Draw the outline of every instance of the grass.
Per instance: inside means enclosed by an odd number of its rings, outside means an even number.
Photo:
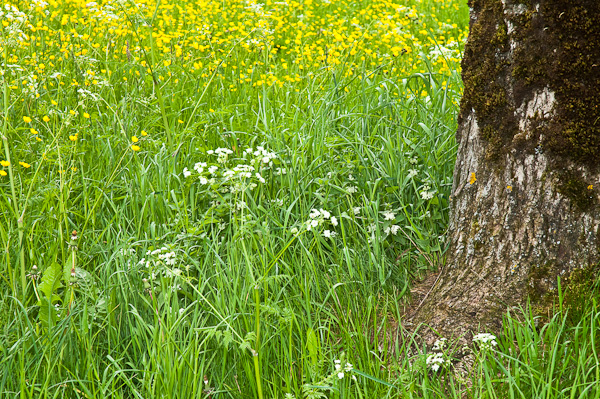
[[[434,373],[427,362],[427,354],[415,351],[417,337],[399,333],[398,323],[413,280],[436,266],[443,257],[455,147],[456,112],[461,90],[459,63],[469,13],[464,3],[420,0],[403,4],[365,2],[228,2],[103,2],[11,2],[15,9],[5,9],[1,46],[3,107],[0,239],[3,248],[0,274],[0,396],[28,398],[240,398],[553,397],[598,397],[597,336],[599,315],[595,301],[574,320],[561,311],[539,332],[532,315],[510,315],[496,347],[487,351],[473,347],[474,372],[462,376],[445,367]],[[457,348],[450,346],[440,358],[457,357]]]

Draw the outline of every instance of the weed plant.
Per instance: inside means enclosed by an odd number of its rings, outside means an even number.
[[[323,1],[284,2],[224,1],[7,1],[1,7],[2,150],[0,176],[0,290],[0,398],[308,398],[485,397],[598,397],[597,337],[598,311],[595,303],[572,328],[558,315],[539,333],[530,318],[507,318],[505,336],[491,349],[473,348],[478,367],[470,376],[456,377],[450,368],[451,351],[415,354],[415,339],[397,327],[413,279],[436,265],[443,255],[455,148],[456,111],[461,92],[459,63],[468,19],[466,4],[450,1],[371,2]]]

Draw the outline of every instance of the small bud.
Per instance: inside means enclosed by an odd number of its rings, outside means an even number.
[[[34,273],[37,272],[38,268],[35,264],[34,266],[33,264],[32,269]]]

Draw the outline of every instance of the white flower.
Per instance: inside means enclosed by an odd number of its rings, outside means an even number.
[[[331,238],[332,237],[334,233],[329,230],[324,230],[323,232],[323,236],[327,238]]]
[[[185,178],[189,177],[192,173],[189,171],[187,167],[185,167],[183,171],[183,174]]]
[[[296,227],[294,227],[289,231],[294,235],[298,234],[298,228]]]
[[[489,349],[497,345],[496,338],[497,337],[493,335],[488,333],[482,333],[475,335],[473,338],[473,342],[475,342],[479,344],[480,348],[484,350]]]
[[[331,222],[334,227],[338,225],[338,221],[336,217],[334,216],[333,215],[330,219]]]
[[[312,219],[316,219],[319,218],[320,214],[320,211],[316,209],[312,209],[310,215],[309,213],[309,217]]]
[[[446,347],[447,341],[447,339],[445,338],[441,338],[437,340],[436,340],[433,347],[433,350],[442,350]]]
[[[414,169],[409,169],[407,177],[410,178],[412,178],[418,174],[418,170]]]
[[[327,211],[321,208],[320,211],[321,215],[326,219],[330,218],[330,213]]]
[[[384,213],[383,211],[384,220],[395,220],[396,215],[393,212],[389,211],[385,211]]]
[[[396,225],[392,225],[384,228],[384,232],[389,235],[389,234],[396,235],[398,231],[400,228],[401,227]]]
[[[343,379],[344,377],[344,372],[339,372],[337,375],[339,379]]]
[[[201,176],[200,179],[200,184],[205,185],[209,182],[208,181],[204,176]]]
[[[356,215],[360,214],[361,208],[359,207],[354,207],[353,209],[353,213]]]
[[[445,358],[445,355],[442,353],[431,353],[433,354],[428,354],[426,359],[426,363],[429,368],[434,371],[434,372],[439,370],[441,366],[446,366],[450,365],[450,359]]]

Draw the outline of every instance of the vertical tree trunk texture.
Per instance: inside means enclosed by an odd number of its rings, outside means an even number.
[[[600,0],[471,0],[470,32],[462,65],[464,88],[457,134],[458,154],[454,175],[447,261],[439,280],[412,322],[425,322],[446,336],[478,331],[499,331],[506,307],[525,305],[528,295],[534,304],[542,304],[555,294],[557,276],[566,281],[573,270],[597,264],[600,255]]]

